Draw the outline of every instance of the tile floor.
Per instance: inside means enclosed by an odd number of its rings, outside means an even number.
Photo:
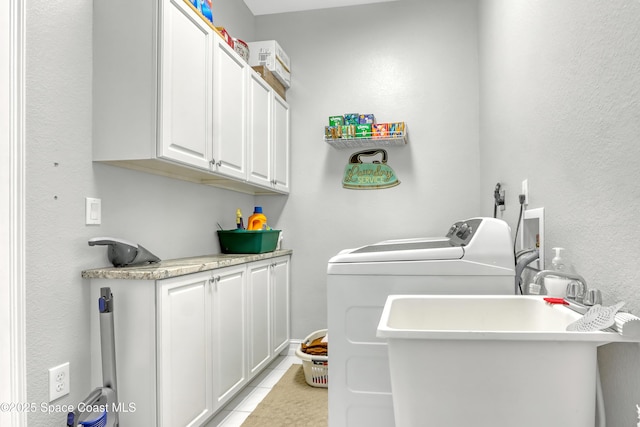
[[[241,425],[289,368],[293,364],[301,364],[301,360],[295,356],[294,351],[290,349],[286,356],[280,356],[276,359],[218,413],[205,427],[240,427]]]

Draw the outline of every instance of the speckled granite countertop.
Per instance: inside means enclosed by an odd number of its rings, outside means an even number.
[[[126,267],[109,267],[99,268],[82,271],[82,277],[90,279],[117,279],[140,280],[153,280],[164,279],[210,270],[287,255],[291,254],[293,250],[277,250],[277,251],[259,254],[218,254],[168,260],[164,260],[158,263]]]

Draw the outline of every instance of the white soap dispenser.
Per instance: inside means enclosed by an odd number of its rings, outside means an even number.
[[[564,248],[556,247],[555,248],[551,248],[555,251],[555,255],[552,261],[552,269],[556,271],[565,271],[565,265],[560,253],[560,251],[564,250]]]
[[[544,280],[544,284],[546,289],[547,295],[555,297],[559,297],[563,298],[566,297],[566,288],[570,281],[569,279],[551,276],[547,276]],[[552,261],[552,270],[560,272],[566,272],[566,267],[563,259],[561,256],[561,251],[565,249],[560,247],[551,248],[555,251],[555,255]]]

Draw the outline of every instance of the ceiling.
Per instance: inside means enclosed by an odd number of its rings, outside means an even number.
[[[244,0],[245,3],[255,16],[262,15],[291,12],[330,8],[377,3],[398,0]]]

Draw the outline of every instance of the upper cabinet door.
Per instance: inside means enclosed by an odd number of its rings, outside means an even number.
[[[160,87],[158,103],[159,125],[158,156],[181,162],[202,169],[210,169],[212,138],[212,100],[213,70],[212,66],[213,48],[213,40],[219,38],[203,20],[181,0],[165,0],[162,4],[163,8],[159,55],[160,69]]]
[[[215,37],[213,52],[213,64],[214,68],[213,77],[213,161],[215,162],[214,171],[229,176],[246,180],[247,176],[246,165],[246,126],[247,78],[248,66],[221,37]]]
[[[289,154],[290,152],[290,128],[289,130],[290,116],[289,105],[278,95],[274,93],[274,106],[273,110],[274,118],[274,129],[273,136],[274,140],[273,171],[273,184],[275,190],[289,193],[290,176]]]
[[[272,174],[272,150],[271,146],[272,136],[272,122],[271,89],[267,83],[254,71],[250,69],[249,74],[248,99],[248,116],[247,136],[249,164],[248,167],[248,181],[265,186],[271,186]]]

